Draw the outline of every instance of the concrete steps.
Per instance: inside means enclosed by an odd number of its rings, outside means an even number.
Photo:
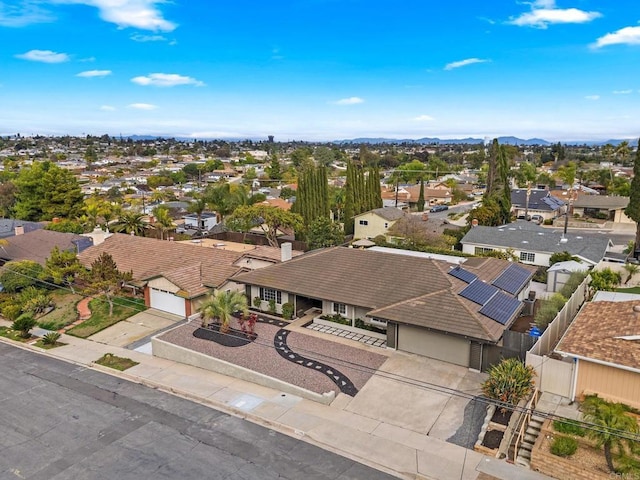
[[[545,418],[534,413],[531,417],[523,438],[522,443],[519,447],[515,461],[515,464],[529,468],[531,460],[531,453],[534,445],[540,433]]]

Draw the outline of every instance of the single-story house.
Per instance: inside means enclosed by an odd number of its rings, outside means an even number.
[[[15,235],[4,239],[8,243],[0,247],[0,265],[9,261],[30,260],[37,262],[44,265],[52,250],[56,247],[62,251],[71,251],[75,253],[79,253],[92,246],[93,242],[91,238],[71,233],[65,233],[41,229]]]
[[[114,234],[102,243],[84,251],[78,256],[81,263],[87,267],[104,252],[112,256],[119,270],[133,272],[132,288],[143,289],[146,306],[184,317],[188,317],[197,312],[199,306],[208,294],[221,289],[237,289],[236,285],[228,279],[240,272],[273,264],[281,261],[279,255],[288,253],[290,259],[291,251],[285,247],[283,250],[270,247],[260,247],[247,251],[236,251],[205,247],[200,244],[175,242],[121,234]]]
[[[541,189],[513,189],[511,192],[511,198],[512,212],[517,217],[539,215],[546,220],[554,219],[565,213],[566,209],[565,202],[550,194],[549,190]]]
[[[399,209],[391,207],[382,207],[359,214],[354,217],[354,238],[359,239],[372,239],[380,235],[386,235],[387,231],[396,221],[405,216],[405,213]]]
[[[634,294],[635,300],[617,300],[613,295],[604,295],[602,301],[597,297],[591,302],[585,304],[556,347],[555,352],[563,357],[572,359],[576,365],[573,371],[573,385],[571,399],[580,399],[589,394],[595,394],[610,401],[620,402],[636,408],[640,408],[640,296]]]
[[[469,254],[478,255],[494,250],[511,251],[520,262],[533,265],[548,267],[550,262],[550,257],[555,253],[568,252],[590,266],[594,266],[602,260],[607,252],[613,245],[608,237],[598,234],[576,234],[559,232],[525,221],[517,221],[506,225],[496,227],[478,226],[471,228],[461,240],[462,251]]]
[[[606,219],[615,223],[622,223],[629,224],[635,222],[623,212],[629,203],[629,197],[619,196],[589,195],[581,195],[574,201],[573,208],[574,215],[580,215],[580,217],[589,217],[606,216]]]
[[[316,308],[318,315],[339,315],[350,320],[353,328],[360,321],[386,330],[387,347],[435,358],[483,371],[503,355],[501,339],[520,314],[535,269],[494,258],[471,258],[461,265],[426,258],[341,247],[336,247],[306,253],[287,262],[236,275],[232,280],[244,285],[247,297],[256,300],[264,310],[270,301],[275,301],[277,312],[281,312],[283,304],[290,303],[299,314]]]
[[[0,238],[5,238],[30,232],[36,230],[42,229],[46,226],[46,222],[34,222],[4,218],[0,218]]]

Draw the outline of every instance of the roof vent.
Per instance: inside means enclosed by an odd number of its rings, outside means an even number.
[[[564,237],[560,239],[560,243],[566,243],[568,242],[568,238]]]
[[[574,238],[579,239],[583,239],[583,237],[581,236],[577,236]]]
[[[522,243],[524,244],[528,244],[529,242],[525,240],[523,240]]]

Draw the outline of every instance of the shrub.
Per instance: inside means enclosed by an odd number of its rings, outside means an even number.
[[[492,366],[488,371],[489,377],[482,385],[482,391],[488,397],[504,403],[515,405],[521,400],[530,394],[533,386],[533,379],[535,372],[533,368],[516,358],[504,359],[498,364]]]
[[[7,303],[2,308],[2,314],[7,320],[11,321],[15,321],[22,313],[22,309],[20,305],[11,303]]]
[[[554,429],[558,432],[583,437],[586,433],[584,428],[577,423],[569,420],[565,421],[554,420],[553,425]]]
[[[19,331],[22,338],[30,338],[30,330],[36,325],[36,321],[31,314],[26,313],[19,316],[13,323],[11,328],[14,330]]]
[[[331,315],[324,315],[319,318],[336,323],[338,323],[344,325],[351,325],[351,321],[348,319],[339,314],[335,314]]]
[[[0,281],[7,292],[15,292],[27,287],[40,283],[39,279],[42,275],[44,270],[43,266],[36,262],[31,260],[23,260],[19,261],[11,261],[6,263],[3,270],[0,274]]]
[[[272,300],[269,300],[269,307],[268,309],[269,313],[274,314],[276,313],[276,302],[274,299],[270,299]]]
[[[293,303],[289,302],[287,302],[282,305],[282,314],[284,319],[289,320],[293,318],[294,311],[294,307]]]
[[[556,316],[558,312],[562,309],[566,302],[566,299],[559,293],[555,293],[550,299],[541,301],[541,306],[535,316],[534,319],[535,324],[543,331],[547,326]]]
[[[61,336],[62,335],[58,332],[50,332],[45,335],[44,335],[42,339],[42,343],[46,345],[56,345]]]
[[[566,298],[570,298],[580,285],[584,279],[587,275],[587,272],[573,272],[565,284],[560,290],[559,293]]]
[[[557,456],[564,457],[568,457],[572,455],[576,452],[578,445],[577,441],[571,437],[561,436],[557,436],[553,441],[550,448],[551,453]]]
[[[260,297],[261,296],[255,296],[253,299],[253,306],[258,309],[261,307],[261,303],[262,301]]]
[[[608,267],[601,270],[595,270],[591,272],[591,276],[592,280],[590,286],[593,290],[599,290],[612,291],[617,287],[621,280],[621,275],[619,272],[615,272]]]

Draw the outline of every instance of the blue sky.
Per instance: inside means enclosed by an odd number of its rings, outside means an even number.
[[[265,137],[271,133],[279,140],[330,140],[360,137],[416,138],[435,136],[442,138],[512,136],[542,138],[553,141],[640,137],[640,3],[636,0],[439,1],[419,0],[233,0],[0,0],[0,134],[110,135],[147,134],[196,137]]]

